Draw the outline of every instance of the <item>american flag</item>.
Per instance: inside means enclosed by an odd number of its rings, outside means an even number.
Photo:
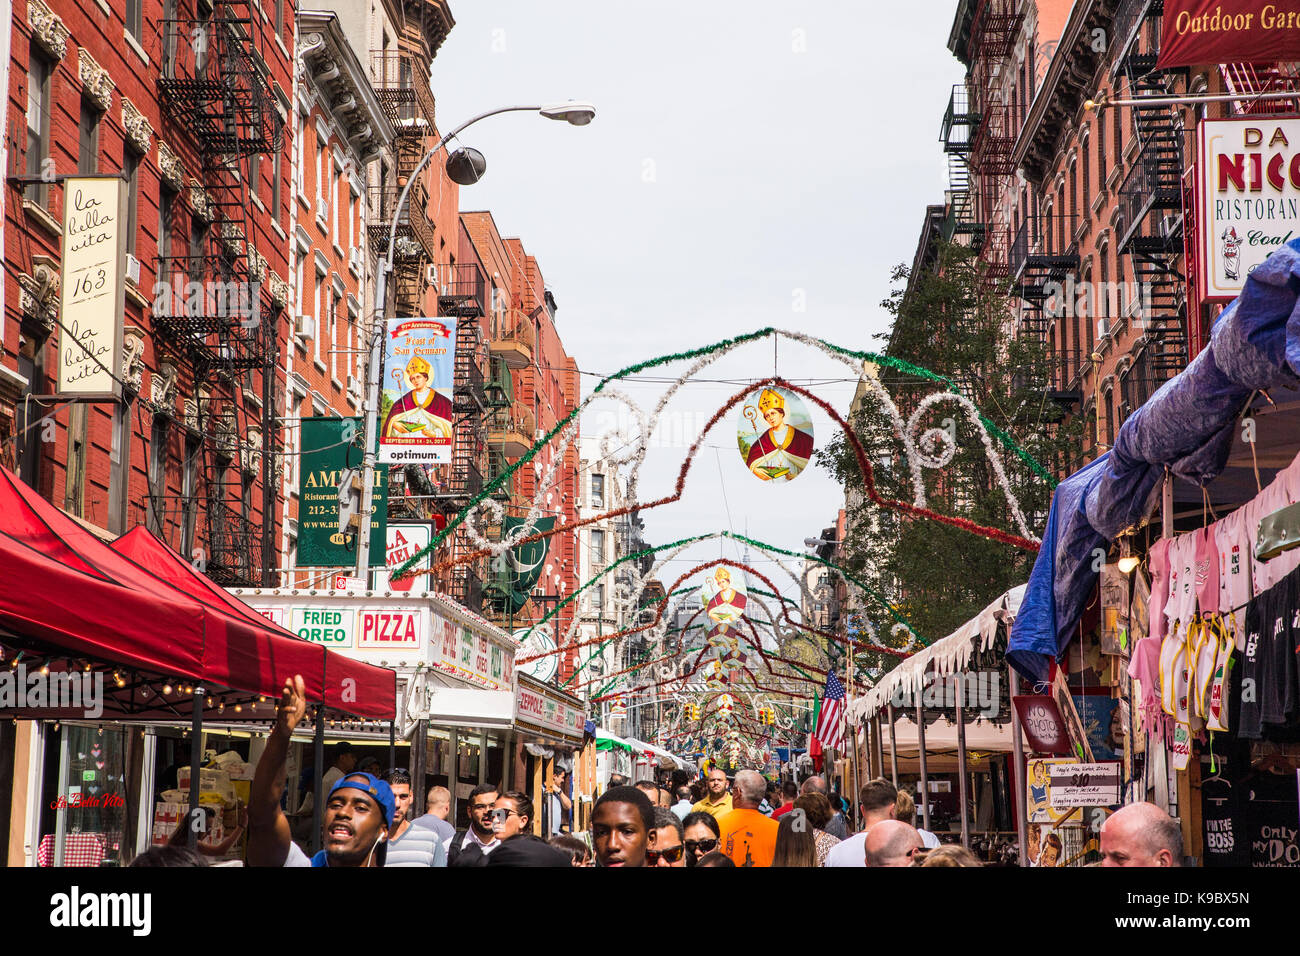
[[[838,750],[842,749],[844,734],[845,688],[833,671],[828,676],[823,700],[814,734],[824,748]]]

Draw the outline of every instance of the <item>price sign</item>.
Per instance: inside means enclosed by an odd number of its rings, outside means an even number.
[[[1099,763],[1060,763],[1049,766],[1050,785],[1049,794],[1050,805],[1054,808],[1078,807],[1083,806],[1094,807],[1115,805],[1121,803],[1121,763],[1116,761]]]

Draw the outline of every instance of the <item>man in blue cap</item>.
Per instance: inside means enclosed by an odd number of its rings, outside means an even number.
[[[303,679],[299,675],[287,680],[277,710],[277,721],[258,764],[249,793],[247,862],[251,866],[307,866],[355,867],[384,865],[387,841],[395,811],[395,800],[390,785],[367,773],[351,773],[337,780],[330,789],[323,811],[324,849],[309,859],[292,841],[289,822],[280,806],[285,784],[287,752],[291,735],[306,714],[306,699]]]

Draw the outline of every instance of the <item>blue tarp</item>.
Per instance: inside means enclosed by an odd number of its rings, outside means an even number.
[[[1049,661],[1062,657],[1097,579],[1092,554],[1149,515],[1159,495],[1166,466],[1176,476],[1203,486],[1222,473],[1232,446],[1237,418],[1257,389],[1295,389],[1300,380],[1300,238],[1273,253],[1249,275],[1243,293],[1227,307],[1214,326],[1209,343],[1187,368],[1165,384],[1123,423],[1112,450],[1064,480],[1055,491],[1041,548],[1011,634],[1006,658],[1031,683],[1046,681]]]

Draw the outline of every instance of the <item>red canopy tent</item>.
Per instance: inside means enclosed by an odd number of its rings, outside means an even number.
[[[392,719],[395,715],[396,676],[393,671],[356,662],[301,639],[267,621],[199,574],[171,550],[141,529],[122,538],[116,551],[5,470],[0,469],[0,643],[55,671],[86,667],[111,674],[105,682],[104,713],[123,720],[191,719],[194,710],[192,698],[179,690],[182,680],[205,689],[204,718],[270,720],[285,677],[302,674],[309,700],[364,719]],[[74,716],[51,709],[17,716]]]
[[[396,676],[394,671],[360,662],[306,641],[270,621],[199,572],[180,555],[140,525],[112,543],[112,548],[155,576],[200,602],[257,629],[263,638],[254,656],[239,660],[240,668],[260,668],[264,679],[279,689],[285,677],[297,673],[304,653],[324,650],[323,702],[326,706],[368,719],[391,719],[395,716]]]

